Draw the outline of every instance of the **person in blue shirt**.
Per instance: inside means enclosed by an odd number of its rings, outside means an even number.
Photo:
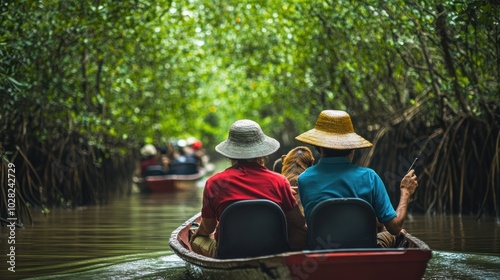
[[[315,205],[324,200],[331,198],[356,197],[364,200],[371,204],[374,209],[378,219],[386,228],[378,233],[378,244],[382,247],[390,247],[395,245],[395,236],[404,231],[403,226],[406,218],[408,205],[411,196],[415,191],[418,185],[418,181],[413,169],[406,174],[400,183],[400,199],[396,211],[393,207],[384,184],[378,174],[372,169],[351,164],[355,149],[373,147],[372,143],[355,133],[349,114],[343,111],[333,110],[325,110],[320,113],[314,128],[303,133],[296,137],[296,140],[315,146],[321,157],[318,163],[305,170],[298,178],[298,188],[307,223],[310,214]]]

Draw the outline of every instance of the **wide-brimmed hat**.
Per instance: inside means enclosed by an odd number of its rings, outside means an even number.
[[[248,159],[261,157],[269,155],[277,151],[280,146],[278,141],[264,134],[259,124],[251,120],[243,119],[245,120],[239,120],[233,123],[230,128],[228,138],[216,146],[215,150],[219,153],[231,159]]]
[[[144,146],[140,149],[141,156],[146,157],[156,155],[157,151],[154,145],[150,144],[148,144]]]
[[[346,150],[372,147],[374,145],[354,132],[353,125],[349,114],[343,111],[335,110],[326,110],[321,112],[317,120],[314,128],[299,135],[295,139],[302,142],[316,146],[332,149],[341,150]]]

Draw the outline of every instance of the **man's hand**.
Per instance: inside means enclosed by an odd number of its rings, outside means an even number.
[[[401,193],[405,192],[410,196],[415,192],[417,187],[418,187],[418,181],[414,169],[412,169],[404,176],[402,180],[400,185]]]
[[[401,231],[407,214],[407,210],[411,195],[414,193],[418,185],[417,177],[414,173],[414,170],[412,169],[404,176],[401,182],[400,187],[401,192],[400,196],[400,200],[396,212],[397,216],[384,224],[387,229],[390,233],[394,235],[398,235]]]
[[[202,218],[198,228],[195,232],[192,232],[192,235],[190,239],[190,243],[192,243],[197,236],[209,236],[214,233],[215,229],[217,225],[217,220],[214,218]]]

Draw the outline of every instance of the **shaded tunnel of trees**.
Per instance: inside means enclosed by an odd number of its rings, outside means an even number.
[[[248,118],[259,122],[266,133],[278,139],[282,145],[275,158],[299,144],[293,137],[313,126],[319,112],[326,109],[341,109],[350,113],[357,132],[374,143],[374,148],[357,152],[356,163],[374,168],[382,177],[392,198],[397,201],[399,182],[414,158],[419,157],[415,167],[419,177],[419,187],[411,204],[412,212],[499,216],[500,168],[500,6],[494,0],[442,1],[365,0],[361,1],[188,1],[147,0],[55,1],[18,0],[0,2],[0,128],[1,182],[0,217],[7,218],[9,163],[15,165],[16,210],[21,222],[29,222],[30,208],[49,211],[51,207],[70,207],[106,203],[115,196],[129,194],[134,164],[143,143],[163,143],[174,137],[194,136],[202,140],[208,151],[225,138],[229,126],[235,119]]]

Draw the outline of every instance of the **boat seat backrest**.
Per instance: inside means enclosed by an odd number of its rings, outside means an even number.
[[[373,248],[377,247],[376,215],[371,205],[362,199],[356,198],[333,198],[318,203],[312,210],[307,222],[308,226],[308,249],[314,250],[323,249],[352,248]]]
[[[196,163],[186,162],[183,163],[179,162],[175,162],[170,165],[170,169],[169,174],[186,175],[194,174],[198,173],[198,167]]]
[[[264,199],[256,200],[245,200],[234,202],[225,209],[220,217],[217,257],[223,259],[253,257],[265,255],[270,255],[284,252],[288,250],[288,235],[286,219],[282,209],[274,202]]]
[[[148,167],[147,167],[145,171],[145,177],[150,176],[161,176],[166,174],[165,170],[164,170],[163,166],[159,165],[153,165]]]

